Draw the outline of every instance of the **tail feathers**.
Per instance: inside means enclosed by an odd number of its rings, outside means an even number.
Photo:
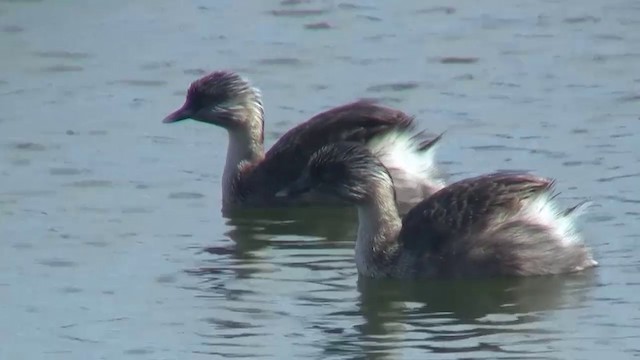
[[[442,139],[442,134],[434,138],[425,132],[417,133],[405,130],[401,130],[382,135],[369,142],[368,146],[388,170],[392,178],[396,192],[397,203],[415,204],[447,185],[435,159],[435,145]]]
[[[392,159],[392,164],[398,166],[406,171],[415,175],[428,176],[433,176],[437,173],[439,173],[437,163],[435,159],[437,146],[442,138],[443,133],[435,137],[424,131],[413,134],[405,132],[398,132],[394,135],[381,139],[385,149],[381,152],[386,153],[388,161]]]
[[[564,217],[568,217],[577,218],[586,213],[589,208],[595,204],[592,201],[588,200],[584,200],[573,206],[563,211],[561,215]]]
[[[429,151],[430,149],[434,149],[439,143],[439,142],[443,137],[446,132],[442,132],[434,138],[427,139],[421,140],[418,144],[417,151],[422,152]],[[418,137],[423,138],[427,133],[423,131],[415,135],[416,140]]]

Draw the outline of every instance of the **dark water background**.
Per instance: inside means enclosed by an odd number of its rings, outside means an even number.
[[[333,359],[493,358],[618,359],[640,357],[639,165],[640,93],[640,2],[631,0],[547,1],[235,1],[99,0],[78,1],[0,0],[0,359],[148,359],[286,358]],[[277,211],[248,213],[227,220],[220,215],[220,180],[226,148],[226,132],[197,122],[161,125],[162,116],[181,104],[188,83],[208,71],[229,67],[251,78],[264,91],[268,144],[296,123],[324,109],[361,97],[374,97],[417,116],[422,127],[435,132],[448,131],[438,158],[455,179],[499,169],[526,169],[557,178],[563,205],[591,197],[597,204],[583,220],[584,233],[602,267],[576,276],[542,279],[408,283],[358,281],[352,253],[355,221],[352,211],[300,211],[296,217]]]

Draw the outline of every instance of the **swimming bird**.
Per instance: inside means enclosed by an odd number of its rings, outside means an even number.
[[[357,207],[359,221],[355,250],[356,268],[363,277],[380,278],[445,278],[546,275],[575,272],[597,265],[576,228],[575,218],[589,203],[582,203],[566,210],[560,209],[554,201],[553,180],[522,172],[498,172],[461,180],[445,187],[418,203],[401,219],[394,202],[393,180],[383,164],[367,149],[358,144],[342,143],[326,145],[313,155],[300,178],[277,195],[284,197],[294,197],[312,190],[337,196]]]
[[[264,149],[264,117],[261,92],[246,79],[232,71],[216,71],[191,83],[183,106],[166,117],[162,122],[169,123],[190,119],[226,128],[229,140],[222,182],[223,209],[299,204],[340,204],[340,199],[310,194],[293,199],[277,198],[275,194],[298,177],[312,154],[324,145],[339,141],[350,141],[365,144],[386,166],[394,178],[400,207],[406,206],[443,187],[445,181],[435,162],[434,152],[440,137],[429,136],[425,133],[415,131],[414,118],[401,111],[379,105],[367,100],[362,100],[340,106],[318,114],[288,131],[265,154]]]

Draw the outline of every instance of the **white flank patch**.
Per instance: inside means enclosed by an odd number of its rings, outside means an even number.
[[[419,148],[420,143],[411,134],[401,131],[395,131],[375,138],[367,144],[370,149],[382,162],[389,170],[393,169],[400,170],[406,174],[408,178],[412,178],[419,182],[424,182],[426,178],[431,178],[437,175],[435,156],[436,149],[438,145],[437,143],[426,151],[420,151]],[[442,182],[442,186],[446,185]]]
[[[564,210],[559,208],[557,203],[552,199],[549,193],[541,195],[524,206],[519,216],[524,217],[530,221],[541,224],[550,228],[561,241],[563,246],[570,246],[579,244],[582,240],[576,228],[575,220],[585,211],[591,203],[586,203],[582,204],[570,214],[566,215]]]

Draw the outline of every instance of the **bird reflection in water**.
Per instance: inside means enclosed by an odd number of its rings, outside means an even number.
[[[320,248],[331,247],[338,243],[343,244],[346,240],[354,238],[357,230],[357,215],[355,209],[348,207],[302,207],[298,208],[239,209],[223,212],[229,229],[225,234],[228,239],[214,241],[211,245],[206,246],[202,251],[212,255],[228,257],[236,263],[240,261],[248,262],[255,261],[259,256],[255,253],[270,248],[277,250],[300,250],[300,248]],[[221,262],[215,261],[213,266],[206,266],[189,272],[200,274],[215,274],[225,270],[220,268]],[[233,267],[239,278],[247,277],[256,272],[261,272],[265,269],[252,269],[248,267]]]
[[[467,353],[471,356],[482,352],[524,355],[538,353],[545,350],[533,344],[559,338],[563,335],[545,327],[543,323],[555,311],[581,307],[596,281],[596,272],[590,269],[582,273],[569,275],[520,278],[407,281],[399,280],[359,278],[357,287],[361,297],[355,312],[362,317],[363,322],[355,326],[353,330],[331,331],[340,333],[339,337],[329,336],[325,349],[328,354],[347,353],[353,350],[353,344],[358,344],[367,358],[382,359],[392,358],[398,346],[409,347],[433,353]],[[532,344],[507,343],[513,338],[507,335],[526,333]],[[504,349],[513,345],[523,345],[516,351]]]

